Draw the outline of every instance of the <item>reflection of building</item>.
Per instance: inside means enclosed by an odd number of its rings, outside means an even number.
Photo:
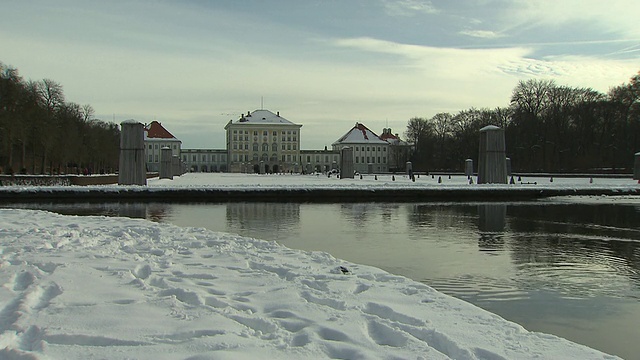
[[[361,123],[356,123],[352,129],[331,145],[334,150],[339,151],[344,147],[349,147],[353,148],[353,157],[354,170],[361,173],[383,172],[387,172],[389,168],[388,164],[389,150],[390,143],[382,139]]]
[[[227,151],[221,149],[217,150],[211,149],[182,149],[182,162],[187,165],[187,170],[191,172],[227,172]]]
[[[279,112],[275,114],[267,110],[256,110],[251,113],[244,114],[235,122],[231,121],[225,126],[229,168],[230,172],[261,172],[271,173],[297,171],[300,159],[300,130],[302,126],[294,123],[280,116]]]
[[[265,233],[270,234],[276,234],[280,231],[290,231],[299,226],[300,218],[300,203],[268,203],[228,203],[226,206],[226,217],[230,229],[237,229],[238,233],[254,232],[256,233],[249,236],[264,236]]]
[[[181,151],[181,142],[167,130],[157,121],[153,121],[144,127],[144,137],[145,155],[147,171],[158,172],[160,164],[160,150],[166,146],[172,149],[172,155],[179,156]]]

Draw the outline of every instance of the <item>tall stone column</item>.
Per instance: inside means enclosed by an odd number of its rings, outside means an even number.
[[[504,130],[493,125],[489,125],[480,130],[480,139],[478,173],[478,184],[507,184],[506,150],[505,139],[504,134]]]
[[[180,176],[181,174],[181,172],[180,159],[178,155],[172,155],[171,160],[172,177],[173,176]]]
[[[353,152],[353,148],[349,147],[343,147],[341,150],[341,155],[340,178],[342,179],[349,178],[354,179],[354,171]]]
[[[119,171],[118,184],[123,185],[146,185],[146,169],[144,155],[144,125],[134,120],[126,120],[121,123],[120,155],[119,162]]]
[[[172,151],[170,147],[165,146],[161,148],[159,176],[160,179],[173,179],[172,166]]]

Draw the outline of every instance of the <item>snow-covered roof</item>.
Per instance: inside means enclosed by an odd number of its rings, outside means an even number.
[[[149,124],[145,127],[144,136],[145,134],[145,140],[173,140],[178,141],[178,139],[162,126],[159,122],[154,120]]]
[[[268,110],[256,110],[250,113],[241,115],[241,118],[232,123],[235,124],[266,124],[275,125],[279,124],[286,125],[298,125],[280,116],[279,112],[275,113]]]
[[[353,128],[331,145],[350,144],[381,144],[388,145],[388,142],[383,140],[377,135],[363,124],[357,122]]]

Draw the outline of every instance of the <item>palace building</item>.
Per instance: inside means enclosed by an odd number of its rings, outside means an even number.
[[[256,110],[243,115],[235,122],[230,120],[225,127],[229,168],[229,172],[254,172],[263,173],[300,172],[300,130],[302,125],[296,124],[280,116],[280,112],[274,113],[268,110]]]
[[[182,149],[182,143],[156,120],[145,126],[144,136],[146,165],[149,172],[159,172],[160,160],[160,150],[164,147],[172,148],[172,155],[179,157],[185,170],[192,172],[284,173],[288,172],[299,173],[326,172],[333,170],[339,170],[341,149],[346,146],[353,148],[353,161],[355,171],[361,173],[381,173],[393,171],[404,171],[406,162],[409,158],[412,146],[391,133],[391,129],[385,128],[381,137],[377,135],[363,124],[359,122],[344,135],[334,142],[330,149],[318,150],[300,150],[302,126],[284,118],[279,113],[261,109],[241,115],[239,119],[229,121],[224,128],[226,132],[226,149]]]

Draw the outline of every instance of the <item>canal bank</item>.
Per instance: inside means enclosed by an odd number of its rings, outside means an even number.
[[[342,202],[414,202],[447,201],[461,202],[468,201],[517,201],[559,196],[601,196],[640,195],[640,184],[629,177],[619,178],[534,177],[518,177],[508,184],[477,184],[476,178],[457,175],[424,175],[413,178],[401,175],[385,174],[362,175],[352,179],[342,179],[321,174],[307,175],[273,175],[210,173],[189,173],[172,179],[149,178],[146,186],[107,184],[74,185],[65,183],[49,185],[35,184],[20,184],[0,186],[0,201],[7,203],[32,201],[97,202],[123,201],[128,202],[173,202],[177,203],[253,201],[272,202],[314,202],[319,203]]]

